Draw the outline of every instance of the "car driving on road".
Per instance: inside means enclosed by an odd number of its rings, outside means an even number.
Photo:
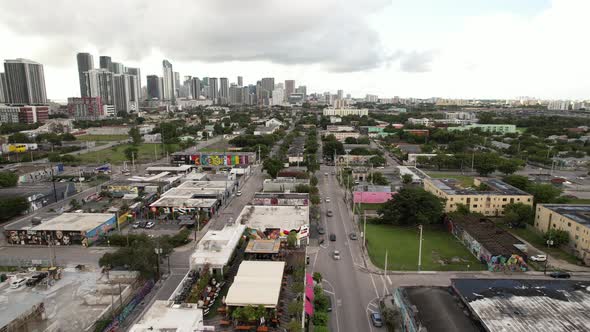
[[[324,227],[320,226],[319,228],[318,226],[318,233],[322,235],[325,234],[325,230]]]
[[[150,229],[154,227],[155,225],[155,223],[151,221],[149,222],[147,222],[147,224],[145,226],[146,229]]]
[[[335,260],[339,260],[341,259],[340,252],[337,250],[336,249],[333,253],[333,257]]]
[[[351,240],[357,240],[358,237],[357,237],[356,233],[350,233],[349,236]]]
[[[567,279],[571,278],[571,274],[567,272],[561,271],[558,271],[550,273],[550,277],[558,279]]]
[[[329,203],[330,201],[330,197],[326,197],[325,200],[326,203]]]
[[[330,241],[336,241],[336,235],[333,233],[332,232],[329,236]]]
[[[327,212],[327,216],[330,217],[334,216],[333,215],[333,211],[332,210],[328,210]]]

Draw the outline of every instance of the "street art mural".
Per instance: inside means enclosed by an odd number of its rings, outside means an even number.
[[[267,229],[263,232],[255,229],[247,229],[248,236],[254,239],[285,239],[289,234],[293,232],[297,234],[297,238],[300,239],[308,237],[309,233],[309,225],[303,225],[297,229],[287,230],[283,230],[276,228],[271,229]]]
[[[249,163],[249,156],[245,155],[218,154],[217,154],[198,154],[194,155],[190,155],[190,159],[193,164],[203,166],[231,166]]]

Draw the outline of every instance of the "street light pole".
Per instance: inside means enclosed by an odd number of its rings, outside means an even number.
[[[422,238],[423,232],[423,226],[421,225],[419,225],[420,234],[419,243],[419,247],[418,264],[418,271],[421,271],[421,264],[422,246],[423,236]]]

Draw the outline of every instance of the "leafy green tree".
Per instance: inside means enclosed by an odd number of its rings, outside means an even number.
[[[357,139],[354,137],[346,137],[344,143],[347,144],[357,144]]]
[[[324,157],[332,159],[334,156],[334,154],[339,155],[344,155],[345,153],[344,147],[342,143],[334,139],[335,140],[328,140],[324,142],[323,147],[323,153]]]
[[[295,187],[295,192],[300,193],[310,193],[310,185],[300,184]]]
[[[509,175],[515,173],[520,167],[520,162],[516,160],[510,159],[502,159],[498,165],[497,170],[507,175]]]
[[[286,328],[289,332],[300,332],[302,331],[301,322],[295,318],[287,323]],[[296,302],[291,302],[294,303]]]
[[[529,185],[530,185],[530,181],[526,176],[516,175],[510,175],[503,177],[503,181],[519,189],[526,191]]]
[[[378,211],[381,221],[392,224],[401,225],[427,224],[431,224],[440,222],[444,207],[443,202],[440,198],[429,192],[421,188],[410,188],[406,187],[401,189],[394,197],[382,205]]]
[[[370,181],[374,184],[377,185],[389,185],[389,182],[387,178],[380,172],[373,172],[369,174],[368,179]]]
[[[314,272],[312,276],[313,280],[317,282],[317,283],[321,283],[323,278],[322,279],[322,274],[319,272]],[[321,290],[321,286],[317,286],[315,287],[320,287]],[[314,290],[315,292],[315,289]]]
[[[13,187],[17,185],[18,181],[18,177],[15,173],[9,172],[0,172],[0,187]]]
[[[532,224],[534,217],[534,213],[532,207],[528,205],[521,203],[512,203],[505,206],[504,211],[504,221],[516,227],[522,227],[527,224]]]
[[[129,131],[129,136],[131,137],[133,146],[134,145],[139,145],[142,141],[143,140],[139,130],[137,127],[132,127]]]
[[[278,174],[283,168],[284,165],[282,161],[278,159],[272,158],[268,158],[264,160],[263,164],[263,168],[272,178],[276,178]]]
[[[30,204],[26,198],[20,197],[8,197],[6,198],[0,199],[0,220],[8,220],[25,212],[30,208]]]
[[[375,167],[380,167],[385,165],[386,163],[386,159],[382,156],[374,156],[369,159],[369,163],[373,165]]]
[[[535,204],[542,203],[556,203],[558,199],[562,192],[559,188],[557,188],[550,184],[542,184],[532,183],[527,187],[526,191],[533,195],[534,197]]]
[[[318,179],[315,175],[311,177],[310,180],[310,185],[313,186],[317,186],[318,184]]]
[[[545,242],[549,241],[553,241],[553,242],[552,246],[559,247],[557,246],[565,245],[569,243],[569,234],[567,231],[563,230],[551,229],[543,235]]]
[[[402,174],[402,183],[405,185],[411,184],[413,180],[412,175],[408,174],[404,174],[403,176]]]
[[[133,160],[133,159],[137,160],[138,156],[138,148],[133,146],[129,146],[131,147],[127,147],[124,151],[125,157],[126,155],[127,160]]]
[[[317,311],[319,312],[315,312],[313,316],[313,324],[316,325],[323,326],[327,325],[328,321],[328,314],[325,312],[321,312]]]
[[[287,237],[287,243],[288,247],[293,248],[295,248],[297,245],[297,233],[295,232],[290,232]]]
[[[320,204],[320,199],[319,195],[311,195],[310,198],[311,203],[314,205],[316,205]]]
[[[13,134],[8,137],[8,142],[11,143],[30,143],[30,140],[27,135],[26,135],[22,133],[18,132]]]
[[[500,157],[495,153],[479,153],[474,156],[474,169],[478,172],[480,176],[487,176],[492,173],[496,170],[500,162]]]

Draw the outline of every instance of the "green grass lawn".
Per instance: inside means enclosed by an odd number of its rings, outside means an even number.
[[[388,270],[404,270],[413,271],[417,270],[419,239],[419,231],[417,227],[402,227],[387,225],[367,224],[367,234],[369,254],[373,263],[380,268],[384,268],[385,252],[388,251]],[[486,266],[482,265],[461,243],[442,227],[434,226],[424,227],[423,236],[422,259],[422,271],[446,271],[485,270]],[[451,258],[461,258],[460,262],[451,262]],[[445,261],[442,265],[439,260]]]
[[[536,248],[541,251],[543,251],[556,258],[561,259],[573,264],[577,264],[578,260],[575,256],[568,253],[559,248],[548,248],[545,241],[541,235],[534,230],[529,227],[525,229],[521,228],[515,228],[511,229],[507,227],[505,223],[499,223],[498,225],[503,228],[517,236],[528,242]]]
[[[384,204],[379,203],[377,204],[361,203],[360,205],[360,209],[359,206],[357,203],[355,209],[358,208],[359,208],[359,210],[361,212],[365,210],[373,210],[375,211],[379,209]]]
[[[76,139],[82,141],[118,141],[125,140],[131,138],[127,135],[84,135],[80,136],[77,136]]]
[[[428,173],[429,176],[433,178],[449,178],[456,179],[461,182],[461,184],[465,187],[473,186],[473,179],[475,179],[471,176],[462,175],[453,173]]]
[[[84,163],[104,163],[108,162],[114,164],[123,164],[124,161],[128,161],[124,153],[125,149],[131,146],[131,144],[124,144],[104,150],[82,154],[75,156],[78,158]],[[139,163],[144,162],[154,161],[155,155],[157,155],[159,160],[167,155],[163,151],[162,144],[157,144],[143,143],[138,146],[138,153],[134,161]],[[169,153],[177,151],[181,148],[176,144],[168,144],[166,146]]]
[[[577,198],[575,199],[571,199],[569,202],[569,204],[590,204],[590,199]]]

